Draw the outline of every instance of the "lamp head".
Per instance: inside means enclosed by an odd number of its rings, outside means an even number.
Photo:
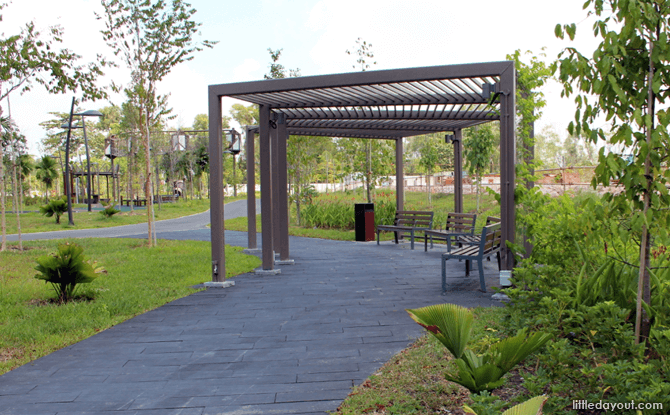
[[[103,115],[102,113],[96,110],[88,110],[81,113],[77,113],[72,115],[81,116],[91,116],[102,117]]]

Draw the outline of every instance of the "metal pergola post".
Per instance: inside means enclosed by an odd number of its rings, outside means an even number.
[[[221,108],[221,98],[215,94],[212,94],[210,87],[209,102],[209,143],[210,165],[210,189],[211,205],[210,209],[211,237],[212,265],[212,282],[225,282],[225,239],[224,216],[223,173],[222,113]]]
[[[401,137],[396,140],[396,148],[395,146],[396,154],[395,156],[396,160],[396,202],[397,210],[400,211],[404,210],[404,170],[403,147],[403,138]]]
[[[515,242],[515,200],[514,202],[516,141],[515,137],[515,121],[516,75],[514,66],[510,65],[507,69],[500,74],[500,123],[501,183],[501,213],[502,227],[501,266],[501,270],[512,270],[514,266],[514,257],[506,242]]]
[[[279,246],[280,260],[285,264],[289,259],[290,252],[289,241],[289,220],[288,197],[288,182],[287,159],[287,142],[288,138],[286,118],[285,114],[279,114],[277,122],[277,155],[276,159],[277,163],[277,202],[276,206],[279,218],[278,222],[279,228]]]
[[[256,209],[255,186],[255,155],[254,151],[255,147],[255,133],[250,126],[246,126],[245,130],[246,142],[247,186],[247,207],[248,229],[248,249],[257,249],[256,220]]]
[[[279,146],[278,131],[276,119],[274,119],[270,130],[271,158],[272,191],[273,204],[272,207],[272,219],[273,245],[276,256],[281,248],[280,210],[278,205],[280,200],[279,193],[280,193],[279,170],[279,163],[278,158]],[[270,115],[274,118],[273,114]]]
[[[259,135],[260,157],[261,203],[262,243],[262,270],[274,270],[274,265],[273,230],[272,205],[273,201],[272,194],[271,157],[270,128],[270,107],[262,104],[259,107]]]
[[[463,213],[463,178],[462,171],[463,173],[462,162],[462,129],[454,130],[453,147],[454,145],[454,212],[459,213]]]

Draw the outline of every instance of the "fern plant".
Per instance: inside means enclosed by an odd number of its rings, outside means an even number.
[[[100,212],[105,218],[109,218],[116,214],[120,212],[121,211],[115,208],[113,203],[108,206],[107,206],[101,211]]]
[[[56,199],[51,201],[47,204],[40,207],[40,213],[45,216],[48,217],[56,216],[56,224],[60,224],[60,218],[67,210],[67,203],[61,199]]]
[[[82,247],[73,243],[66,243],[64,244],[59,244],[56,254],[41,257],[37,259],[38,265],[34,268],[40,273],[35,275],[35,278],[39,279],[51,284],[55,291],[59,302],[64,303],[70,301],[73,297],[78,284],[90,283],[94,280],[102,273],[106,272],[102,267],[98,267],[96,262],[91,262],[84,257]]]
[[[510,337],[491,345],[482,355],[478,355],[467,347],[471,336],[474,319],[472,312],[466,308],[453,304],[439,304],[416,309],[406,309],[412,319],[425,328],[443,344],[454,357],[458,372],[456,376],[445,375],[446,379],[464,386],[473,393],[478,393],[500,387],[504,382],[503,376],[515,366],[547,343],[552,338],[550,334],[539,332],[529,335],[526,329],[520,330],[516,336]]]

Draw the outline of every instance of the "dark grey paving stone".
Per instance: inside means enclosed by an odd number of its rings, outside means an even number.
[[[350,387],[345,389],[313,392],[295,392],[277,393],[276,400],[277,403],[299,402],[338,400],[344,400],[350,392]]]
[[[463,263],[448,263],[449,293],[441,295],[439,251],[410,251],[407,244],[368,244],[291,237],[291,255],[297,265],[282,267],[282,274],[270,277],[248,274],[236,277],[236,285],[225,290],[214,289],[198,292],[151,311],[15,370],[0,377],[0,414],[47,414],[70,415],[108,412],[118,414],[315,414],[335,410],[350,391],[424,331],[408,317],[405,309],[446,302],[469,306],[494,306],[489,294],[478,293],[478,278],[464,278]],[[209,230],[164,232],[159,235],[167,238],[209,240]],[[227,231],[226,242],[239,245],[246,245],[246,234]],[[486,264],[486,271],[490,283],[494,286],[497,273],[493,264]]]
[[[269,405],[250,405],[235,407],[206,407],[203,412],[203,415],[240,415],[277,414],[307,414],[314,413],[323,414],[329,411],[335,410],[342,401],[338,398],[338,400],[286,403],[277,403]]]

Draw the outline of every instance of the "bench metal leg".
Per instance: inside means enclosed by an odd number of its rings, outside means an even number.
[[[442,295],[446,295],[446,262],[448,258],[445,258],[443,255],[441,258],[441,266],[442,286]]]
[[[466,277],[469,277],[470,275],[470,260],[466,260],[466,265],[465,263],[466,267],[465,267],[466,269]]]
[[[411,235],[411,250],[414,250],[414,231],[413,229],[410,231]]]
[[[398,238],[398,232],[396,231],[394,231],[395,243],[396,244],[398,244],[399,243]]]
[[[486,288],[484,275],[483,264],[483,257],[479,257],[477,261],[478,261],[479,272],[480,280],[481,291],[486,292]]]
[[[377,230],[377,245],[381,244],[380,243],[380,232],[381,231]]]

